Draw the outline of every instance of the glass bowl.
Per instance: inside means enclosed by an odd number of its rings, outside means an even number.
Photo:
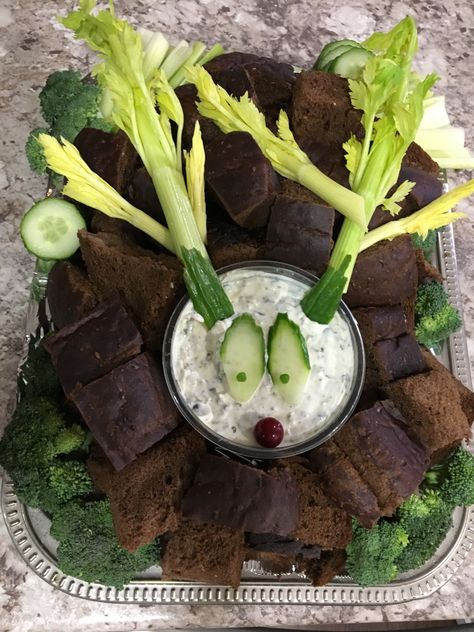
[[[234,440],[221,434],[209,426],[198,416],[184,396],[173,366],[173,359],[179,357],[177,350],[179,344],[176,334],[180,325],[180,320],[192,307],[189,299],[186,295],[176,307],[168,323],[165,333],[163,345],[163,369],[169,391],[178,409],[191,426],[206,438],[220,448],[238,455],[255,459],[271,459],[289,457],[309,451],[326,441],[335,434],[349,418],[359,399],[363,386],[365,371],[365,359],[363,343],[357,323],[346,305],[342,302],[337,312],[347,325],[353,354],[354,368],[347,391],[337,405],[309,437],[305,436],[303,440],[287,444],[283,441],[281,445],[274,448],[261,447],[258,443],[250,444]],[[227,274],[234,271],[243,271],[243,276],[249,278],[248,273],[254,276],[259,273],[266,273],[266,278],[285,281],[288,287],[299,285],[309,288],[316,283],[317,277],[299,268],[286,264],[267,261],[250,261],[227,266],[217,271],[226,283],[226,274],[231,284],[232,275]],[[246,405],[241,405],[243,420]],[[270,412],[267,416],[278,417]],[[279,310],[275,307],[275,316]],[[299,287],[300,292],[305,288]],[[220,332],[222,338],[224,330]]]

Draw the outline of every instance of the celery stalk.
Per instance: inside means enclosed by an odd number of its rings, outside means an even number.
[[[375,33],[363,45],[375,54],[368,60],[360,78],[356,80],[349,80],[350,94],[353,107],[362,111],[361,121],[366,133],[362,142],[353,136],[344,144],[351,188],[363,197],[365,204],[365,217],[367,226],[377,206],[382,205],[393,214],[399,210],[399,203],[410,189],[411,183],[403,182],[390,198],[386,198],[388,192],[397,182],[402,161],[407,149],[414,139],[423,115],[423,101],[437,79],[436,75],[429,75],[422,80],[415,79],[411,69],[412,60],[417,49],[416,27],[412,18],[407,17],[387,33]],[[364,236],[365,229],[346,218],[330,258],[327,271],[301,304],[305,313],[311,319],[324,324],[330,322],[349,283]]]
[[[185,184],[181,166],[181,138],[184,116],[179,100],[165,77],[172,75],[186,62],[193,50],[184,41],[168,54],[160,69],[150,78],[145,77],[143,46],[140,35],[126,22],[117,18],[112,10],[92,14],[95,2],[88,0],[82,0],[79,10],[70,12],[61,22],[100,55],[102,61],[93,69],[99,83],[109,91],[112,97],[112,110],[111,117],[114,123],[128,135],[151,177],[163,210],[176,253],[185,267],[184,279],[196,310],[202,315],[208,329],[218,320],[227,318],[233,314],[233,308],[210,262],[196,223]],[[178,130],[176,143],[172,135],[171,121],[176,123]]]
[[[196,42],[192,44],[191,50],[191,54],[187,57],[185,61],[178,69],[169,79],[169,83],[173,88],[177,87],[181,85],[185,82],[186,76],[186,67],[196,64],[205,51],[206,49],[205,45],[200,42]]]

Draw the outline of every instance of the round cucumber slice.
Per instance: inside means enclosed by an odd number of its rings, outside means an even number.
[[[58,198],[48,198],[35,204],[23,217],[20,227],[20,234],[25,246],[30,253],[41,259],[58,260],[69,258],[79,248],[78,230],[86,227],[84,219],[74,204]]]

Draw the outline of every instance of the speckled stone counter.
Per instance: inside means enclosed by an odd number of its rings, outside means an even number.
[[[338,36],[360,39],[375,30],[385,29],[409,13],[416,18],[420,32],[420,66],[423,71],[436,70],[443,78],[438,88],[447,94],[448,108],[455,124],[465,127],[469,146],[474,148],[474,126],[472,122],[473,82],[474,5],[471,0],[416,0],[409,2],[394,0],[348,0],[339,4],[329,0],[178,0],[117,0],[117,10],[139,25],[165,32],[172,39],[201,39],[211,44],[218,40],[228,49],[239,49],[268,55],[303,66],[310,64],[324,43]],[[36,94],[49,72],[71,65],[85,71],[91,61],[84,48],[56,23],[55,16],[74,6],[72,1],[4,0],[0,5],[0,56],[2,60],[0,88],[1,119],[0,186],[3,194],[0,209],[0,430],[8,418],[14,396],[16,367],[23,342],[23,327],[33,262],[18,239],[18,225],[23,212],[44,193],[45,182],[29,172],[23,149],[29,130],[42,123]],[[10,541],[4,525],[0,519],[0,632],[91,632],[203,627],[288,626],[316,626],[320,623],[353,623],[474,618],[474,552],[454,579],[429,598],[389,607],[221,606],[187,606],[159,605],[146,607],[99,604],[72,598],[50,587],[26,568]],[[461,205],[470,218],[457,224],[455,230],[470,356],[474,357],[474,203]]]

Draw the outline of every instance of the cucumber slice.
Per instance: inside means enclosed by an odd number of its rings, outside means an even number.
[[[327,71],[349,79],[358,79],[367,62],[373,55],[371,52],[363,48],[353,48],[343,52],[341,50],[341,55],[331,62],[327,68]]]
[[[265,372],[265,344],[263,330],[256,323],[252,316],[246,313],[236,317],[225,334],[220,350],[220,358],[225,375],[229,394],[236,400],[240,402],[248,401],[253,395],[257,389]]]
[[[320,70],[325,70],[325,67],[334,59],[339,55],[335,53],[339,48],[348,46],[348,48],[357,47],[362,47],[359,43],[353,40],[345,39],[333,42],[326,45],[322,50],[318,58],[313,66],[313,69]]]
[[[275,387],[285,401],[291,404],[297,404],[302,396],[311,371],[311,365],[305,339],[298,325],[289,319],[287,314],[279,313],[269,332],[268,339],[268,369]]]
[[[23,216],[20,227],[20,234],[25,246],[30,253],[41,259],[52,260],[68,259],[79,247],[79,242],[77,234],[78,230],[86,227],[85,221],[75,205],[62,199],[50,197],[37,203]]]

